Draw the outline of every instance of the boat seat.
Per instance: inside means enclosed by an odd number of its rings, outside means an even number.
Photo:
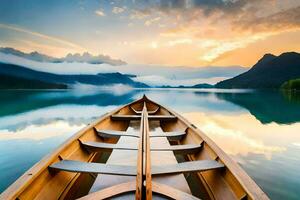
[[[113,115],[112,114],[111,119],[117,121],[136,120],[140,120],[141,116],[142,115],[124,115],[116,114],[118,115]],[[152,120],[165,121],[176,121],[177,119],[177,117],[173,115],[149,115],[148,118],[148,120]]]
[[[136,177],[130,176],[109,175],[103,174],[99,174],[89,192],[89,194],[96,192],[100,192],[105,189],[116,185],[133,181],[136,182]],[[171,187],[182,191],[186,193],[191,194],[189,186],[183,174],[182,173],[178,174],[171,174],[164,176],[159,175],[152,177],[152,181],[155,182],[167,185]],[[106,163],[109,164],[137,166],[137,151],[125,150],[120,150],[114,149],[111,154]],[[151,162],[152,166],[165,164],[167,165],[176,164],[177,162],[173,152],[169,151],[151,151]],[[151,147],[155,148],[162,147],[162,146],[167,147],[170,143],[166,137],[151,137],[150,140]],[[134,137],[125,137],[121,136],[117,143],[117,144],[121,144],[132,145],[132,147],[137,147],[140,138]],[[164,131],[161,129],[159,121],[149,121],[150,130],[150,134],[158,134]],[[140,121],[130,121],[129,128],[128,126],[127,132],[135,132],[138,134],[140,131]],[[134,199],[135,195],[133,191],[132,193],[124,194],[110,198],[115,200]],[[154,193],[153,195],[153,199],[166,199]]]
[[[98,130],[96,127],[95,130],[98,134],[100,136],[104,138],[118,138],[122,136],[137,137],[139,137],[139,134],[135,132],[120,131],[114,130]],[[150,133],[150,137],[165,137],[170,141],[177,141],[182,139],[186,134],[186,132],[184,131],[180,131],[176,132],[164,132],[154,133]]]
[[[203,160],[199,161],[194,161],[184,162],[176,164],[169,165],[153,166],[152,167],[152,172],[150,172],[154,175],[173,174],[189,172],[200,172],[205,171],[222,168],[224,167],[224,165],[214,160]]]
[[[157,107],[155,110],[151,111],[147,111],[148,113],[148,115],[152,115],[157,113],[159,111],[160,107]],[[132,106],[129,107],[133,110],[131,111],[134,111],[135,114],[141,114],[142,112],[143,111],[139,111],[135,110]]]
[[[77,161],[69,160],[62,160],[62,161],[55,163],[48,167],[51,169],[63,171],[74,172],[79,173],[77,172],[84,173],[89,173],[104,174],[119,175],[132,176],[136,176],[136,167],[132,166],[117,165],[97,163],[90,163]]]
[[[126,144],[112,144],[108,143],[92,142],[81,142],[81,144],[89,150],[97,152],[107,151],[118,150],[138,150],[137,146],[135,147],[131,147]],[[151,151],[172,151],[176,154],[189,154],[196,153],[200,151],[201,145],[193,144],[189,144],[187,145],[170,145],[163,147],[153,147],[152,146]]]
[[[97,163],[91,163],[69,160],[63,160],[53,164],[49,167],[52,169],[71,172],[105,174],[115,175],[136,176],[136,167],[134,166],[117,165]],[[210,170],[222,168],[225,166],[217,161],[211,160],[203,160],[201,161],[192,161],[174,164],[169,165],[151,166],[152,170],[151,174],[153,175],[175,174],[189,172],[197,172]]]

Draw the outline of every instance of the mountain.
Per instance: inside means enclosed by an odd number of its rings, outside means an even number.
[[[210,84],[204,83],[200,84],[197,84],[193,86],[190,87],[192,88],[214,88],[214,86]]]
[[[182,86],[184,85],[176,86],[172,86],[166,85],[168,86],[162,86],[158,88],[214,88],[214,86],[206,83],[200,83],[202,84],[198,84],[191,86]]]
[[[295,52],[288,52],[280,55],[281,56],[276,56],[271,54],[267,54],[262,57],[250,70],[237,76],[233,78],[222,81],[216,84],[216,88],[249,88],[258,89],[279,88],[285,82],[289,80],[299,78],[300,76],[300,54]]]
[[[98,64],[102,64],[104,63],[112,65],[123,65],[127,63],[123,61],[118,59],[113,59],[106,55],[103,55],[99,54],[98,56],[94,56],[87,52],[83,53],[82,55],[78,53],[74,54],[69,54],[64,57],[60,58],[57,58],[53,57],[37,52],[25,53],[21,51],[14,49],[15,48],[2,47],[0,50],[1,53],[9,54],[35,61],[42,62],[58,63],[65,62],[78,62],[83,63]]]
[[[42,81],[23,78],[7,75],[0,74],[0,89],[67,89],[68,87],[67,85],[63,84],[50,83]]]
[[[10,64],[0,63],[0,75],[5,76],[13,77],[24,80],[40,81],[40,82],[56,84],[65,84],[70,85],[78,83],[96,85],[105,85],[120,84],[124,84],[129,85],[133,87],[149,87],[145,84],[133,81],[131,78],[118,72],[114,73],[101,73],[94,75],[84,75],[80,74],[76,75],[63,75],[44,72],[37,71],[23,67],[15,65]],[[12,83],[13,81],[15,79],[12,79]]]

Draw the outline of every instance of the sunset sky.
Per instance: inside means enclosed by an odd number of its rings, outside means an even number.
[[[87,51],[93,54],[105,54],[114,58],[118,58],[132,64],[157,64],[171,66],[226,66],[239,65],[247,67],[251,66],[265,53],[279,54],[286,51],[300,51],[300,0],[110,0],[54,0],[50,1],[34,0],[0,0],[0,47],[12,47],[27,52],[36,51],[58,57],[77,52],[81,53]]]

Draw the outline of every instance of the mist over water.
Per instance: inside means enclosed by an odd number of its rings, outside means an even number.
[[[91,88],[80,85],[75,90],[39,91],[22,90],[14,91],[0,91],[0,171],[0,191],[4,190],[28,169],[43,157],[61,144],[69,137],[89,123],[105,113],[141,97],[144,93],[151,99],[176,111],[185,117],[210,137],[227,153],[246,170],[249,174],[268,195],[272,199],[298,199],[300,195],[300,149],[300,109],[299,94],[286,94],[274,91],[229,90],[173,89],[154,89],[140,90],[117,86],[113,88]]]

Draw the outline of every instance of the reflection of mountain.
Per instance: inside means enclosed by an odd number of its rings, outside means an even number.
[[[274,122],[281,124],[288,124],[298,122],[300,122],[300,104],[295,103],[291,102],[280,93],[278,92],[274,92],[260,91],[262,92],[245,93],[241,93],[237,95],[228,93],[218,94],[216,95],[221,99],[223,99],[245,108],[249,110],[249,112],[257,118],[262,124]]]
[[[110,92],[101,92],[90,94],[84,94],[80,95],[71,91],[23,91],[10,91],[0,92],[0,105],[6,105],[1,107],[0,112],[0,117],[35,110],[41,108],[63,104],[93,105],[103,106],[114,105],[122,105],[129,102],[135,100],[132,98],[135,91],[135,89],[127,93],[117,96]]]
[[[300,54],[295,52],[290,52],[288,53],[284,53],[279,56],[275,56],[270,54],[267,54],[261,59],[248,71],[233,78],[219,82],[215,87],[222,88],[278,88],[286,81],[300,77]]]
[[[133,81],[132,79],[127,76],[120,73],[105,73],[94,75],[85,75],[81,74],[75,75],[63,75],[37,71],[23,67],[15,65],[10,64],[0,63],[0,74],[3,75],[13,77],[20,79],[25,79],[35,81],[41,81],[47,83],[73,84],[78,83],[97,85],[125,84],[135,87],[147,87],[145,84]]]

